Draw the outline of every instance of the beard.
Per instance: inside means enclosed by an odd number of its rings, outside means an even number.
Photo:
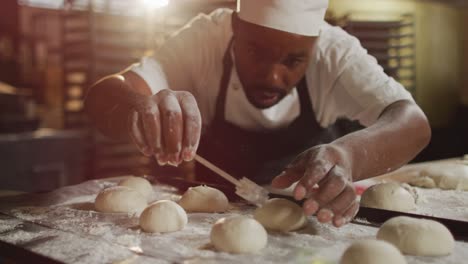
[[[258,86],[252,89],[243,89],[250,103],[255,107],[261,109],[266,109],[271,107],[279,103],[285,96],[289,94],[289,92],[283,89],[277,88],[268,88]]]

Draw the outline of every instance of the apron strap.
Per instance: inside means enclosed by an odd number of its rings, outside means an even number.
[[[313,111],[311,99],[309,94],[308,87],[305,75],[300,81],[297,86],[298,96],[299,96],[300,108],[300,116],[304,116],[308,118],[312,118],[315,119],[315,114]]]
[[[227,91],[229,84],[231,76],[233,65],[233,61],[231,55],[231,51],[234,37],[230,39],[228,46],[223,57],[223,71],[220,83],[220,89],[216,100],[216,104],[214,121],[224,121],[225,115],[225,106]]]

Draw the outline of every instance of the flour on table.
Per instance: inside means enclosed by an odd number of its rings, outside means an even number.
[[[436,164],[430,165],[423,169],[419,171],[418,175],[409,181],[408,183],[415,186],[426,188],[433,188],[438,187],[442,189],[449,190],[459,190],[468,191],[468,164],[457,162],[452,163],[446,163]]]
[[[364,239],[374,239],[378,230],[374,226],[359,225],[352,223],[339,228],[319,223],[315,217],[308,217],[308,224],[303,228],[293,233],[283,233],[273,232],[269,233],[267,246],[256,254],[233,254],[216,251],[210,244],[209,232],[213,224],[220,218],[243,215],[251,217],[255,208],[244,204],[233,203],[231,209],[223,214],[201,213],[188,213],[188,224],[181,231],[161,234],[143,233],[138,225],[138,217],[124,213],[100,213],[93,210],[86,210],[87,199],[82,197],[94,195],[104,186],[113,186],[118,180],[113,181],[106,179],[106,183],[94,180],[54,191],[54,197],[61,197],[59,206],[56,199],[49,199],[49,193],[40,196],[51,203],[40,207],[34,206],[34,200],[28,203],[10,204],[10,209],[3,209],[2,212],[12,217],[31,220],[44,226],[48,231],[47,235],[60,235],[53,239],[35,246],[32,250],[66,263],[137,263],[141,264],[184,263],[250,263],[254,264],[275,263],[338,263],[340,257],[348,246],[353,242]],[[427,199],[418,204],[417,212],[430,215],[468,221],[468,192],[434,189],[417,189]],[[433,263],[456,264],[463,263],[468,258],[467,243],[456,241],[453,253],[447,256],[434,258],[427,257],[405,256],[408,263],[413,264]],[[154,185],[154,195],[160,199],[171,199],[176,202],[179,196],[173,187],[162,185]],[[17,225],[17,221],[8,222],[0,220],[4,224],[11,224],[12,228]],[[0,203],[6,203],[4,198],[0,198]],[[7,234],[0,234],[0,241]]]
[[[29,232],[21,230],[15,230],[1,236],[1,240],[12,244],[19,245],[26,242],[30,241],[33,239],[43,236],[46,233],[39,231],[41,232]]]

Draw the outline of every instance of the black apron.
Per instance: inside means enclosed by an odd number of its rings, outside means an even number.
[[[313,146],[330,142],[339,136],[333,126],[322,128],[317,121],[314,114],[305,77],[296,85],[300,101],[300,114],[288,127],[269,131],[249,131],[241,128],[225,120],[225,108],[226,96],[233,64],[230,52],[232,40],[223,56],[223,71],[216,103],[216,110],[213,122],[202,134],[197,154],[201,156],[237,178],[246,177],[259,184],[268,184],[277,175],[283,171],[285,166],[289,164],[297,155]],[[227,181],[212,172],[197,162],[196,167],[196,180],[210,184],[227,185]]]

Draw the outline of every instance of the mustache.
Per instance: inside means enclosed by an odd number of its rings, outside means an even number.
[[[257,87],[255,90],[263,92],[274,93],[276,93],[282,96],[284,96],[288,94],[288,92],[284,89],[276,87],[258,86]]]

